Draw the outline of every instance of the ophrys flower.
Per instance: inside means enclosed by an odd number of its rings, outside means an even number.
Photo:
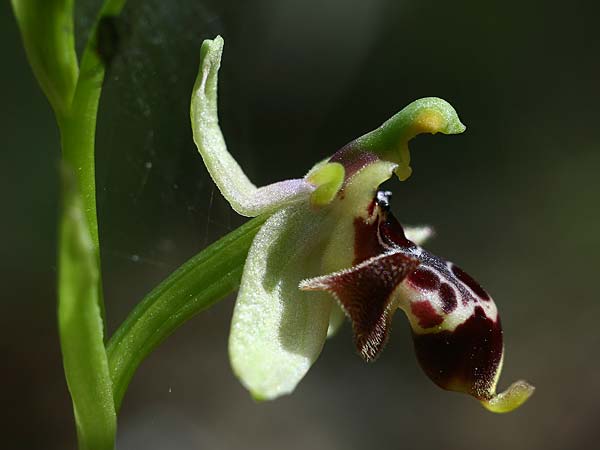
[[[523,381],[515,383],[504,393],[495,394],[503,359],[502,331],[496,306],[490,296],[464,271],[418,246],[431,234],[428,228],[404,230],[389,210],[389,194],[377,189],[395,173],[403,181],[411,175],[408,141],[419,133],[457,134],[465,130],[451,105],[439,98],[424,98],[412,103],[375,130],[347,144],[329,158],[316,164],[303,178],[284,181],[259,188],[253,185],[227,150],[218,122],[217,109],[217,77],[224,41],[218,36],[214,41],[205,41],[202,47],[200,71],[193,91],[191,113],[194,138],[207,169],[223,195],[237,212],[245,216],[270,215],[254,240],[247,258],[232,321],[229,348],[232,367],[241,381],[257,399],[270,399],[291,392],[317,358],[328,335],[333,335],[346,315],[352,323],[357,350],[368,362],[379,355],[388,337],[392,315],[398,307],[405,312],[412,327],[417,358],[427,375],[442,388],[464,392],[476,397],[490,410],[502,412],[516,408],[531,395],[533,388]]]

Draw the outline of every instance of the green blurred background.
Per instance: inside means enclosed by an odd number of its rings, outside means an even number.
[[[600,418],[600,349],[598,279],[600,240],[600,141],[597,106],[600,101],[600,9],[594,1],[532,1],[330,0],[196,1],[129,0],[118,24],[120,40],[106,79],[98,120],[97,173],[101,242],[109,328],[112,332],[139,299],[175,268],[206,245],[242,223],[213,186],[193,145],[189,120],[189,100],[202,40],[221,33],[226,43],[220,82],[220,117],[230,149],[258,185],[301,175],[316,161],[379,124],[415,98],[438,95],[454,104],[468,130],[461,136],[421,136],[412,143],[414,175],[405,183],[393,182],[395,214],[406,224],[432,224],[438,232],[429,249],[462,265],[494,295],[503,317],[506,351],[501,387],[523,377],[538,387],[533,399],[510,415],[491,415],[469,398],[439,390],[421,372],[416,363],[406,320],[398,313],[389,345],[376,364],[366,365],[354,352],[349,326],[326,345],[323,354],[293,395],[271,403],[255,404],[231,373],[226,348],[233,297],[187,323],[141,366],[126,397],[119,422],[119,449],[463,449],[595,449]],[[3,287],[1,320],[2,447],[14,449],[67,449],[76,446],[71,407],[62,372],[55,309],[58,135],[49,106],[31,74],[8,2],[0,5],[1,99],[0,199],[2,203],[0,276]],[[82,45],[99,1],[77,1],[78,48]]]

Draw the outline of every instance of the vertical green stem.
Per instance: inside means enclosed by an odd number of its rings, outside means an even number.
[[[60,215],[58,298],[58,319],[65,374],[73,403],[80,450],[112,450],[116,432],[116,415],[106,352],[104,345],[104,312],[96,204],[95,165],[95,137],[97,113],[105,70],[96,50],[98,24],[104,16],[119,14],[126,0],[106,0],[92,29],[79,68],[75,51],[73,28],[73,0],[11,0],[30,64],[39,83],[54,110],[61,136],[63,167],[63,200]]]
[[[97,32],[99,23],[103,17],[119,15],[127,0],[107,0],[96,18],[96,22],[91,31],[82,58],[74,94],[69,110],[64,114],[58,115],[57,118],[61,134],[63,158],[75,171],[82,198],[85,213],[95,250],[99,259],[99,248],[98,225],[96,204],[95,161],[95,142],[97,115],[100,97],[105,74],[105,68],[97,52]]]
[[[79,68],[74,48],[73,29],[73,0],[11,0],[22,34],[28,56],[39,83],[54,109],[61,136],[63,163],[63,206],[61,212],[61,233],[59,247],[59,326],[65,373],[72,398],[81,450],[109,450],[113,447],[116,430],[116,414],[132,376],[145,357],[186,320],[223,298],[238,287],[248,251],[266,216],[256,218],[211,245],[181,267],[142,300],[105,347],[102,290],[95,178],[95,142],[97,113],[106,68],[98,52],[98,31],[103,18],[119,15],[126,0],[106,0],[92,29]]]
[[[75,172],[82,198],[84,213],[86,218],[95,252],[99,256],[99,245],[96,200],[95,165],[95,137],[97,113],[100,94],[100,88],[103,77],[103,71],[97,67],[92,71],[85,64],[84,60],[72,105],[69,111],[59,119],[59,126],[61,134],[62,152],[63,159]]]
[[[58,313],[59,332],[66,380],[71,394],[80,450],[112,450],[114,444],[116,431],[116,417],[112,389],[112,385],[104,343],[104,328],[98,301],[100,268],[93,247],[74,173],[64,165],[61,170],[62,186],[61,218],[59,230]]]
[[[75,52],[73,18],[73,0],[11,0],[12,7],[19,26],[29,62],[40,86],[52,107],[57,117],[69,110],[78,74],[77,56]]]
[[[95,140],[97,115],[102,84],[104,76],[104,69],[93,49],[88,46],[84,54],[71,106],[67,113],[57,117],[61,135],[62,157],[64,162],[74,171],[80,193],[82,206],[92,243],[94,256],[99,267],[101,267],[96,199],[95,156]],[[102,277],[98,276],[98,304],[105,329],[105,305],[103,296]]]

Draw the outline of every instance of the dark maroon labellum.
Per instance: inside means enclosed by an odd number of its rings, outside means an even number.
[[[436,290],[440,288],[440,280],[438,276],[430,270],[423,268],[418,268],[417,270],[411,273],[408,277],[408,281],[413,285],[418,288],[431,291]]]
[[[457,306],[458,302],[457,301],[456,293],[449,284],[444,283],[440,286],[439,293],[442,303],[442,307],[443,311],[447,314],[451,313]]]
[[[371,224],[364,221],[362,218],[359,217],[354,219],[354,228],[355,232],[354,247],[355,258],[352,264],[356,265],[372,257],[382,254],[384,250],[379,242],[377,233],[378,227],[377,221]]]
[[[401,225],[393,215],[393,214],[385,212],[384,216],[384,220],[381,221],[379,230],[381,237],[388,245],[400,247],[406,249],[412,249],[416,248],[416,245],[405,237],[404,231]]]
[[[427,301],[419,301],[411,303],[411,311],[418,319],[419,326],[425,329],[433,327],[438,325],[443,322],[444,318],[437,313],[431,304]]]
[[[455,276],[462,282],[472,290],[481,300],[489,301],[490,298],[487,292],[469,275],[457,266],[452,264],[452,271]]]
[[[444,389],[468,393],[480,399],[489,399],[493,394],[495,377],[501,360],[503,348],[503,339],[499,317],[496,323],[486,316],[482,307],[476,306],[473,315],[453,331],[444,331],[436,333],[422,334],[413,333],[414,344],[418,361],[425,372],[436,384]]]

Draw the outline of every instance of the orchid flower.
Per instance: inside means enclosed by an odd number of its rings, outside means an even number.
[[[503,361],[503,337],[497,308],[489,294],[459,267],[432,254],[419,246],[432,233],[429,228],[403,228],[390,211],[390,194],[377,189],[395,173],[401,181],[411,175],[408,141],[420,133],[458,134],[466,130],[451,105],[438,98],[425,98],[413,102],[375,130],[347,144],[328,158],[318,163],[302,178],[288,180],[257,188],[248,178],[227,149],[218,123],[217,104],[217,80],[224,40],[218,37],[202,44],[199,74],[193,90],[191,116],[195,143],[212,178],[233,209],[243,216],[269,215],[255,238],[248,254],[234,310],[229,341],[230,361],[235,374],[256,399],[271,399],[292,392],[319,355],[327,337],[334,335],[346,316],[351,321],[357,352],[368,362],[379,356],[388,338],[393,313],[400,308],[406,315],[411,325],[417,359],[425,372],[440,388],[470,394],[493,412],[507,412],[521,405],[533,393],[533,387],[523,380],[515,383],[498,395],[496,387]]]

